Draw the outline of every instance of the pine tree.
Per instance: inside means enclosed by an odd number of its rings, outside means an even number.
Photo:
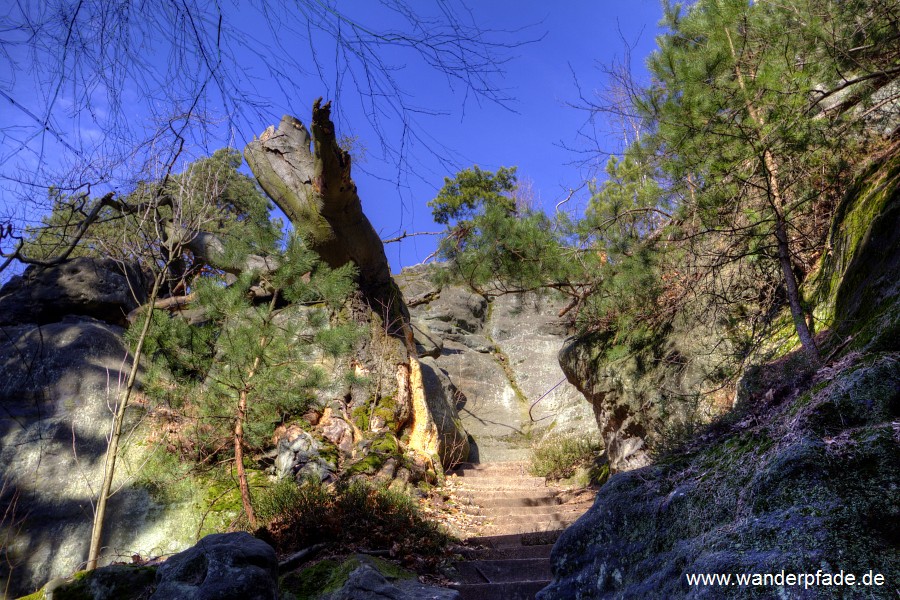
[[[817,33],[796,6],[782,7],[764,3],[749,4],[741,0],[704,0],[682,12],[680,5],[666,5],[666,21],[669,31],[648,63],[654,81],[638,103],[651,132],[640,142],[658,159],[668,193],[677,199],[680,221],[687,223],[686,236],[709,234],[725,240],[710,267],[715,270],[753,256],[775,261],[797,334],[810,358],[819,359],[800,289],[801,276],[821,246],[821,232],[811,231],[804,222],[826,196],[820,187],[823,172],[834,176],[842,167],[842,149],[831,136],[831,122],[810,117],[810,92],[822,76],[821,64],[800,59]]]
[[[317,395],[333,384],[328,361],[348,352],[356,337],[356,329],[351,325],[331,325],[329,314],[339,308],[354,287],[354,271],[350,265],[337,269],[329,269],[297,238],[293,238],[282,255],[278,257],[279,267],[269,274],[246,272],[230,285],[216,277],[201,278],[196,285],[198,300],[217,331],[215,352],[199,385],[183,384],[179,394],[194,395],[192,401],[199,415],[196,432],[209,453],[231,452],[244,512],[252,528],[257,525],[246,467],[246,450],[262,450],[277,426],[302,413],[317,402]],[[269,296],[262,301],[257,295],[260,289]]]
[[[564,217],[553,220],[541,211],[527,206],[517,205],[516,194],[518,187],[515,167],[502,167],[494,173],[475,167],[460,171],[454,178],[447,178],[436,198],[429,202],[435,221],[447,225],[447,234],[440,244],[438,254],[447,261],[453,275],[482,293],[493,294],[521,291],[554,289],[574,297],[582,293],[580,282],[583,276],[574,259],[576,254],[567,242],[567,237],[573,235],[572,224]]]

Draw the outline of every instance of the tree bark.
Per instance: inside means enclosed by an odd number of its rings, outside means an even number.
[[[243,463],[243,425],[246,419],[247,403],[247,398],[248,394],[246,390],[241,390],[239,397],[239,401],[234,430],[234,455],[239,484],[240,493],[243,507],[251,528],[256,529],[257,522],[254,510],[251,501],[249,485]]]
[[[121,436],[125,412],[135,384],[143,348],[151,325],[155,302],[165,277],[166,268],[157,274],[147,307],[146,317],[133,354],[132,364],[122,396],[117,405],[112,431],[106,454],[104,474],[94,516],[86,569],[91,571],[97,567],[101,546],[106,509],[115,473],[118,448]]]
[[[783,274],[788,301],[794,324],[801,344],[810,358],[817,362],[820,360],[820,355],[805,317],[797,281],[793,269],[784,213],[784,203],[781,195],[777,174],[777,164],[770,151],[766,150],[763,156],[769,189],[770,202],[775,216],[775,234],[780,266]]]
[[[382,241],[363,212],[356,186],[351,177],[351,159],[349,153],[339,147],[330,115],[330,102],[322,105],[319,98],[314,104],[312,114],[312,135],[298,119],[285,115],[277,128],[271,126],[244,149],[245,158],[262,188],[284,212],[309,246],[331,267],[336,268],[351,262],[358,266],[358,283],[371,309],[385,318],[386,323],[397,323],[390,333],[405,340],[414,353],[408,311],[402,300],[402,295],[392,279]]]

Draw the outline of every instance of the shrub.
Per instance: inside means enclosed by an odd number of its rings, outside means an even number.
[[[570,436],[547,436],[539,443],[532,448],[531,459],[531,473],[536,476],[552,479],[563,479],[572,477],[580,467],[588,468],[592,466],[601,450],[600,442],[588,436],[568,435]]]
[[[329,542],[340,548],[351,550],[388,550],[392,556],[411,561],[414,555],[436,558],[441,555],[450,538],[438,525],[422,516],[415,502],[404,493],[359,480],[330,486],[311,479],[299,485],[289,479],[280,482],[259,496],[256,507],[258,518],[266,525],[257,533],[281,553],[321,542]]]

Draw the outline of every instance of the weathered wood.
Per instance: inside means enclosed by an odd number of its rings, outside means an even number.
[[[408,311],[402,300],[402,296],[392,278],[382,241],[364,213],[356,186],[351,177],[351,157],[337,144],[334,126],[330,118],[330,102],[323,104],[320,98],[313,104],[311,134],[297,118],[284,116],[277,128],[271,126],[258,138],[248,144],[244,151],[245,158],[262,188],[283,211],[306,242],[326,263],[335,268],[351,262],[357,266],[359,286],[372,310],[386,318],[385,322],[400,322],[392,333],[405,338],[408,329]]]

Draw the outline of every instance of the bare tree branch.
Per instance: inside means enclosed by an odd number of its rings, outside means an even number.
[[[417,232],[409,233],[405,231],[399,236],[395,237],[381,240],[383,244],[395,243],[407,238],[419,236],[424,235],[442,235],[446,233],[445,231],[427,232]]]

